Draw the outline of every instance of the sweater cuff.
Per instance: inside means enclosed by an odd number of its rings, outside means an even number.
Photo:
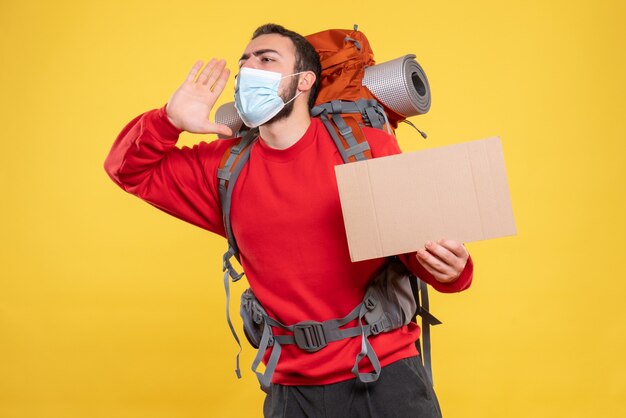
[[[432,286],[437,290],[444,293],[449,293],[460,292],[470,287],[473,277],[473,261],[470,255],[465,266],[458,278],[451,282],[445,283],[440,282],[436,281]]]
[[[158,133],[157,137],[167,140],[177,141],[179,136],[183,131],[177,128],[169,119],[166,113],[166,105],[165,105],[159,109],[151,115],[151,124],[153,129]]]

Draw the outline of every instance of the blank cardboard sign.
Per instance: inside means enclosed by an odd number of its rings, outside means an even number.
[[[458,144],[335,166],[347,237],[352,261],[358,261],[410,252],[423,247],[425,241],[446,238],[465,243],[516,234],[500,138],[495,137]]]

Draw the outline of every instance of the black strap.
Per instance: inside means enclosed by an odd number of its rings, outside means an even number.
[[[421,325],[423,345],[419,338],[415,344],[420,354],[420,358],[423,364],[432,385],[433,382],[432,367],[430,327],[443,323],[429,312],[429,301],[427,284],[415,276],[412,276],[410,281],[414,298],[417,304],[417,308],[413,318],[413,322],[417,323],[417,316],[421,316],[422,327]]]

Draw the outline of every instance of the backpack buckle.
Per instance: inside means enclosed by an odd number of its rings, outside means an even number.
[[[296,345],[301,349],[308,352],[315,352],[325,347],[327,343],[322,323],[313,321],[304,321],[294,325],[293,332]]]
[[[365,307],[368,311],[372,311],[376,306],[378,302],[374,296],[370,294],[364,299],[363,303]]]
[[[391,323],[385,314],[383,317],[378,321],[370,325],[370,330],[372,335],[376,335],[382,332],[385,332],[391,329]]]
[[[243,277],[244,273],[237,273],[237,272],[230,261],[231,256],[232,257],[233,253],[229,252],[232,247],[229,247],[229,251],[226,252],[223,257],[222,271],[225,272],[227,271],[233,282],[235,282],[239,280]]]

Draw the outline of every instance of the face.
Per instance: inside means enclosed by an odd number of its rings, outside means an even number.
[[[239,68],[245,67],[281,73],[283,76],[295,73],[295,47],[290,39],[278,34],[268,34],[259,36],[251,41],[246,48],[239,61]],[[286,117],[290,115],[293,109],[294,101],[290,101],[297,93],[297,89],[299,76],[283,78],[280,83],[278,93],[285,103],[289,102],[278,114],[266,123],[270,123]]]
[[[295,47],[290,39],[278,34],[270,34],[266,35],[262,35],[252,40],[247,46],[240,59],[238,64],[239,68],[245,67],[278,72],[284,74],[289,74],[293,72],[295,65]]]

